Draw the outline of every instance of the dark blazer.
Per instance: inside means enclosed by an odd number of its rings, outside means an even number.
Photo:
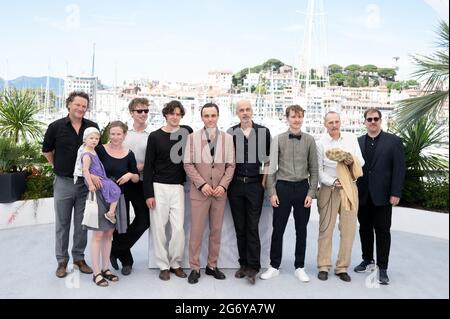
[[[389,200],[391,196],[401,197],[404,184],[406,169],[404,147],[400,138],[392,134],[381,131],[372,162],[369,168],[365,147],[367,135],[360,136],[358,140],[363,157],[366,163],[363,167],[363,176],[358,179],[357,183],[359,195],[359,204],[364,206],[367,202],[369,193],[375,206],[382,206],[389,205]]]

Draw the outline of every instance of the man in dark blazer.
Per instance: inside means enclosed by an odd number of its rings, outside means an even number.
[[[363,169],[363,177],[357,180],[359,196],[359,203],[358,218],[360,225],[360,233],[363,261],[354,268],[355,272],[364,272],[375,269],[375,263],[373,259],[374,241],[374,231],[376,239],[376,247],[377,265],[379,269],[378,282],[386,285],[390,282],[387,272],[391,238],[390,232],[392,213],[392,207],[399,203],[404,183],[406,169],[403,143],[398,136],[381,131],[382,117],[379,109],[371,108],[366,111],[364,115],[367,134],[357,138],[365,161]]]

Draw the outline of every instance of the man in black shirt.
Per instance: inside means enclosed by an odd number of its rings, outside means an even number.
[[[160,269],[159,279],[166,281],[170,279],[170,271],[180,278],[186,278],[187,276],[181,267],[185,244],[184,221],[184,214],[185,198],[183,185],[186,179],[186,175],[183,166],[183,153],[188,135],[194,131],[188,126],[180,126],[180,121],[186,112],[179,101],[171,101],[165,105],[162,111],[163,115],[166,119],[166,125],[160,129],[151,133],[148,139],[144,168],[144,194],[147,205],[150,209],[150,219],[152,227],[152,234],[156,263]],[[170,222],[171,230],[171,238],[167,250],[165,229],[168,222]]]
[[[53,166],[55,175],[54,188],[55,228],[56,232],[55,241],[55,251],[58,264],[55,276],[62,278],[66,276],[66,270],[69,259],[68,251],[70,227],[73,209],[74,213],[74,228],[72,254],[73,261],[81,272],[91,274],[92,270],[86,263],[84,259],[84,253],[87,242],[87,231],[81,227],[88,190],[82,177],[74,183],[73,175],[78,149],[83,142],[84,130],[89,127],[99,128],[97,124],[84,118],[89,104],[89,96],[83,92],[72,92],[66,100],[66,106],[69,113],[67,117],[57,120],[49,125],[44,138],[42,150],[44,155]]]
[[[242,278],[246,277],[254,285],[256,276],[260,269],[260,253],[261,247],[259,235],[259,222],[263,204],[266,175],[269,163],[269,158],[271,137],[269,129],[263,126],[257,124],[252,121],[252,107],[249,101],[245,100],[241,100],[237,102],[236,113],[240,120],[240,124],[230,128],[227,133],[232,134],[236,153],[236,167],[233,180],[229,188],[228,195],[236,232],[239,257],[240,268],[235,274],[235,278]]]
[[[390,231],[392,215],[392,207],[399,203],[404,183],[406,169],[403,143],[399,137],[382,131],[381,126],[382,121],[381,112],[377,109],[371,108],[366,111],[364,115],[367,134],[357,138],[365,161],[363,169],[363,177],[357,180],[359,199],[358,219],[360,224],[360,235],[363,261],[354,268],[355,272],[365,272],[374,268],[375,261],[373,260],[374,246],[374,232],[376,239],[376,263],[379,269],[378,282],[385,285],[389,283],[387,272],[391,240]]]

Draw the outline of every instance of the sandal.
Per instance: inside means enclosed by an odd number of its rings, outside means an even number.
[[[109,285],[107,281],[106,281],[104,277],[103,279],[102,273],[98,273],[97,275],[93,275],[93,282],[98,286],[103,287],[107,287]],[[100,275],[101,279],[101,280],[98,281],[96,280]]]
[[[108,269],[101,271],[101,275],[108,280],[113,282],[117,282],[119,279],[119,277],[111,273],[112,272]]]

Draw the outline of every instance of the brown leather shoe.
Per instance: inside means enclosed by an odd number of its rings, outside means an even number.
[[[93,272],[93,270],[86,264],[85,260],[74,261],[74,265],[78,266],[79,271],[86,274],[92,274]]]
[[[56,272],[56,276],[59,278],[64,278],[67,274],[66,270],[68,262],[66,261],[58,263],[58,266]]]
[[[246,275],[246,267],[244,266],[240,266],[239,270],[236,271],[235,276],[235,277],[240,279],[245,277]]]
[[[169,270],[165,269],[166,270],[161,270],[159,276],[159,277],[161,280],[166,281],[170,280],[170,274]]]
[[[179,268],[173,269],[175,268],[170,268],[170,272],[175,274],[177,277],[182,278],[186,278],[187,276],[187,275],[180,266]]]

